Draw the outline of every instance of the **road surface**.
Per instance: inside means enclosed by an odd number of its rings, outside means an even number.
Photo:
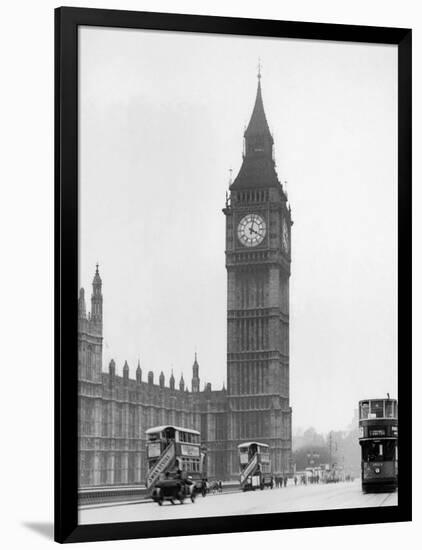
[[[188,499],[183,505],[165,502],[161,507],[150,501],[140,501],[117,504],[113,503],[101,505],[84,506],[79,509],[79,524],[105,523],[189,518],[196,517],[207,517],[301,511],[382,506],[397,506],[397,493],[362,494],[360,480],[351,483],[347,482],[323,485],[291,486],[270,490],[247,492],[233,492],[224,494],[208,495],[204,498],[199,495],[193,505]]]

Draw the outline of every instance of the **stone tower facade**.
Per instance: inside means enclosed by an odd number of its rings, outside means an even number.
[[[263,105],[260,76],[258,74],[258,90],[252,115],[244,136],[244,149],[243,162],[238,175],[232,184],[224,213],[226,218],[227,320],[227,382],[229,414],[229,462],[231,475],[238,471],[237,445],[243,441],[254,440],[269,444],[273,472],[289,471],[291,456],[291,410],[289,400],[289,285],[291,254],[291,213],[286,194],[277,177],[273,153],[273,139],[268,126]]]

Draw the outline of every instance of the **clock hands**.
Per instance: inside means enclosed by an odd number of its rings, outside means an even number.
[[[260,232],[255,230],[254,227],[253,229],[255,223],[257,223],[256,218],[253,216],[251,220],[251,227],[250,225],[249,229],[251,233],[255,233],[256,235],[260,236]]]

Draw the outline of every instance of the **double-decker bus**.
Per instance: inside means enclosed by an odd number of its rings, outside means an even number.
[[[359,441],[361,448],[361,464],[362,486],[363,492],[376,492],[393,491],[397,488],[398,468],[398,443],[397,400],[388,398],[389,399],[375,399],[363,400],[359,402]]]
[[[263,489],[267,486],[273,489],[274,481],[271,471],[271,465],[268,445],[263,443],[255,442],[247,442],[238,445],[240,470],[240,484],[243,491],[250,490],[254,490],[258,488]]]
[[[151,489],[157,481],[166,477],[173,477],[178,473],[185,478],[190,477],[198,487],[202,486],[202,482],[205,475],[205,454],[201,447],[200,436],[200,432],[190,429],[169,425],[163,426],[153,427],[146,430],[147,440],[147,456],[148,470],[146,480],[147,489]]]

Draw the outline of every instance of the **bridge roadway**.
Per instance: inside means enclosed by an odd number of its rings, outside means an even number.
[[[299,486],[289,485],[283,488],[268,489],[248,492],[230,492],[203,497],[198,495],[194,504],[187,499],[183,505],[166,502],[161,506],[149,500],[141,500],[122,503],[112,503],[100,505],[83,506],[79,508],[79,524],[107,523],[118,522],[175,519],[198,517],[208,517],[283,512],[382,506],[392,506],[397,505],[397,493],[362,494],[360,480],[353,482],[343,482],[332,484]]]

